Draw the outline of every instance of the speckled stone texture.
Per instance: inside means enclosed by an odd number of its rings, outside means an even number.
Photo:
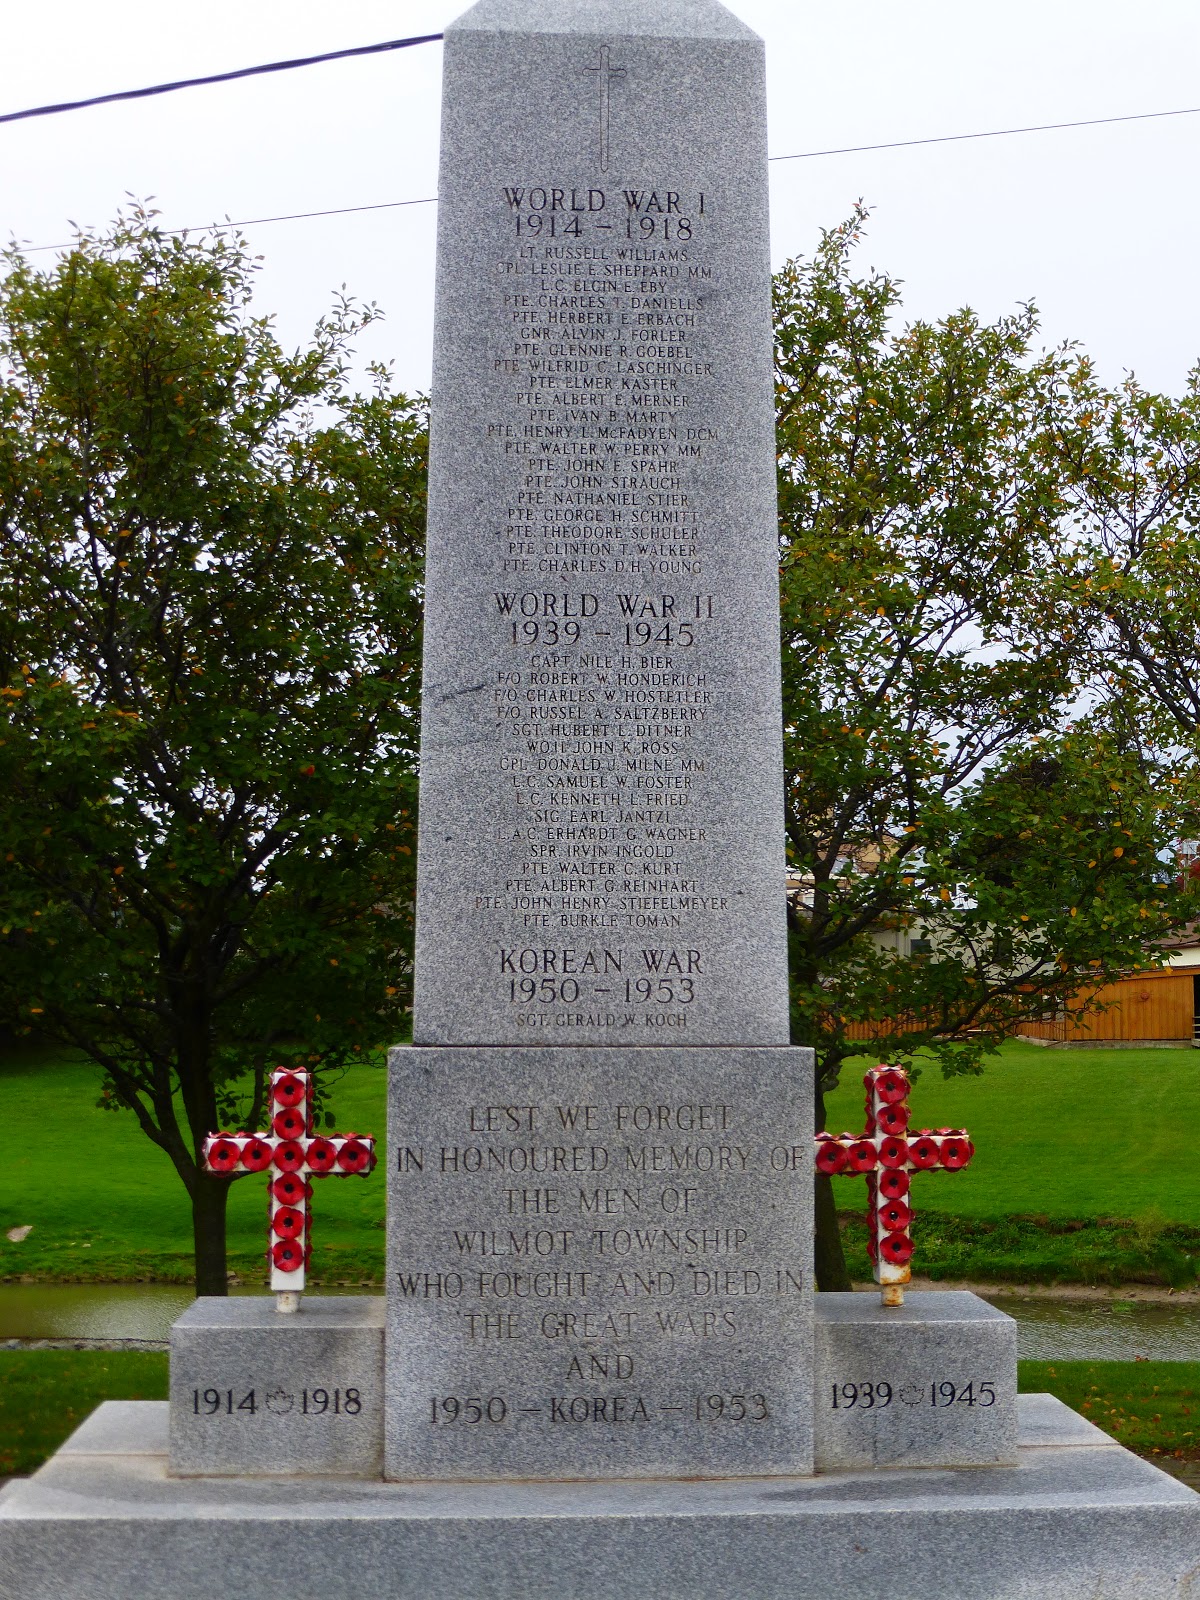
[[[816,1296],[814,1414],[817,1471],[851,1471],[877,1467],[962,1466],[1015,1464],[1017,1448],[1017,1344],[1015,1320],[965,1291],[909,1291],[902,1307],[884,1307],[877,1291]]]
[[[386,1475],[404,1479],[511,1479],[745,1475],[811,1472],[812,1358],[812,1054],[804,1049],[583,1050],[428,1048],[395,1050],[390,1065]]]
[[[531,0],[485,0],[446,30],[429,507],[414,1041],[418,1044],[779,1045],[788,1042],[774,435],[762,42],[713,0],[573,0],[549,7]]]
[[[1118,1446],[1080,1438],[1072,1414],[1049,1396],[1021,1396],[1022,1436],[1028,1421],[1037,1444],[1022,1445],[1018,1467],[899,1471],[773,1481],[408,1485],[341,1479],[298,1481],[173,1480],[166,1475],[167,1406],[160,1403],[108,1403],[30,1480],[14,1482],[0,1494],[0,1593],[15,1600],[227,1600],[232,1593],[262,1600],[302,1600],[350,1591],[395,1600],[524,1600],[552,1596],[568,1600],[817,1600],[850,1594],[868,1600],[920,1595],[923,1600],[1193,1600],[1200,1585],[1200,1497]]]
[[[306,1296],[294,1315],[276,1312],[274,1295],[199,1299],[172,1325],[170,1340],[170,1470],[173,1474],[245,1477],[281,1474],[378,1476],[382,1468],[384,1298]]]

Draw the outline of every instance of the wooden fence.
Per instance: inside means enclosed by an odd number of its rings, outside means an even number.
[[[1017,1026],[1018,1035],[1059,1043],[1116,1042],[1172,1042],[1184,1046],[1200,1035],[1200,1012],[1195,993],[1195,979],[1200,976],[1199,967],[1192,969],[1168,969],[1135,975],[1104,986],[1074,1001],[1064,1012]],[[900,1019],[890,1021],[849,1023],[846,1031],[851,1039],[882,1042],[905,1026]]]
[[[1057,1016],[1019,1026],[1018,1034],[1062,1043],[1097,1042],[1163,1042],[1190,1043],[1195,1035],[1195,979],[1200,969],[1169,969],[1134,975],[1102,987],[1089,996],[1079,998]]]

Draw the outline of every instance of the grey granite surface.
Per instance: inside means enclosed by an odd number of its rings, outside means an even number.
[[[846,1474],[808,1479],[570,1484],[385,1484],[350,1479],[270,1480],[172,1479],[166,1475],[166,1404],[143,1403],[103,1409],[80,1433],[100,1432],[110,1451],[97,1454],[71,1440],[33,1479],[14,1482],[0,1494],[0,1595],[26,1600],[123,1600],[146,1594],[166,1600],[226,1600],[231,1590],[263,1600],[307,1600],[348,1586],[392,1600],[524,1600],[545,1595],[581,1600],[815,1600],[851,1593],[872,1600],[908,1594],[946,1600],[1193,1600],[1200,1582],[1200,1497],[1118,1446],[1081,1446],[1064,1421],[1061,1444],[1050,1443],[1053,1410],[1039,1397],[1021,1397],[1020,1410],[1035,1410],[1040,1447],[1021,1450],[1018,1467]]]
[[[538,12],[535,25],[539,31],[570,34],[607,32],[622,38],[648,34],[657,37],[711,38],[753,40],[758,37],[716,0],[616,0],[561,0],[552,13]],[[528,0],[481,0],[447,27],[448,34],[464,30],[530,30],[533,11]]]
[[[530,0],[487,0],[446,31],[431,447],[414,1026],[416,1044],[784,1044],[788,1042],[773,390],[762,43],[721,7],[698,0],[546,6]]]
[[[344,1473],[378,1477],[382,1467],[384,1298],[378,1297],[307,1296],[296,1313],[278,1314],[273,1295],[199,1299],[172,1326],[170,1344],[170,1470],[177,1475],[256,1476],[266,1474],[321,1475]]]
[[[902,1307],[884,1307],[877,1293],[820,1294],[816,1297],[814,1410],[815,1458],[818,1471],[890,1467],[994,1465],[1015,1462],[1017,1446],[1017,1378],[1016,1325],[1013,1319],[967,1291],[909,1291]]]
[[[118,1456],[169,1455],[169,1401],[115,1400],[102,1402],[61,1445],[47,1464],[61,1463],[77,1456]]]
[[[811,1052],[798,1049],[578,1050],[426,1047],[395,1050],[390,1061],[386,1472],[390,1478],[581,1478],[807,1472],[811,1469],[812,1286],[811,1281]]]
[[[145,1455],[165,1454],[168,1450],[169,1408],[168,1402],[112,1401],[103,1403],[85,1419],[54,1455],[56,1461],[68,1456],[122,1454]],[[1051,1394],[1018,1394],[1018,1447],[1023,1451],[1042,1448],[1103,1447],[1121,1448],[1112,1438]]]
[[[1018,1446],[1023,1449],[1080,1447],[1093,1448],[1108,1446],[1120,1448],[1112,1437],[1053,1395],[1043,1394],[1018,1394]]]

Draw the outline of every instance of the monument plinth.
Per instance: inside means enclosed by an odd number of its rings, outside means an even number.
[[[324,1296],[307,1299],[299,1312],[282,1317],[267,1296],[198,1299],[177,1321],[171,1331],[169,1472],[181,1476],[373,1476],[382,1471],[384,1305],[376,1296]]]
[[[713,1477],[811,1471],[812,1457],[811,1141],[802,1131],[811,1113],[811,1076],[787,1049],[434,1049],[397,1051],[391,1090],[386,1475],[402,1479]]]

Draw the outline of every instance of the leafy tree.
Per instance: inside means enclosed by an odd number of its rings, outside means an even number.
[[[1072,633],[1086,658],[1098,698],[1112,705],[1137,704],[1156,713],[1154,733],[1160,741],[1176,745],[1186,765],[1200,752],[1200,365],[1191,372],[1184,395],[1178,399],[1148,392],[1131,376],[1114,392],[1103,388],[1091,363],[1081,360],[1060,397],[1056,439],[1065,475],[1064,495],[1074,537],[1052,553],[1055,579],[1050,591],[1052,609],[1028,620],[1029,629]]]
[[[850,261],[865,215],[860,207],[845,226],[825,235],[812,260],[788,264],[775,281],[787,839],[793,882],[789,921],[794,1038],[818,1051],[817,1128],[846,1056],[879,1047],[892,1061],[931,1051],[946,1073],[974,1071],[1016,1024],[1062,1006],[1082,990],[1151,962],[1145,943],[1179,922],[1186,910],[1159,857],[1195,813],[1165,781],[1163,749],[1138,735],[1129,703],[1080,698],[1093,670],[1078,623],[1047,628],[1048,554],[1066,549],[1073,527],[1068,496],[1071,451],[1103,448],[1080,422],[1078,359],[1068,350],[1032,355],[1037,318],[1031,306],[988,326],[966,310],[937,323],[896,327],[900,286],[880,272],[854,278]],[[848,1287],[828,1178],[818,1180],[818,1280],[824,1288]]]
[[[102,237],[86,236],[45,272],[11,252],[0,312],[0,1021],[79,1049],[103,1069],[102,1104],[126,1108],[173,1163],[192,1199],[198,1292],[224,1294],[227,1180],[200,1171],[201,1141],[221,1125],[261,1127],[265,1073],[277,1063],[331,1066],[400,1033],[408,995],[416,778],[416,715],[425,443],[424,413],[375,370],[372,394],[347,391],[349,341],[377,312],[341,300],[304,348],[289,356],[250,306],[254,267],[240,238],[171,239],[138,209]]]
[[[169,240],[139,211],[40,274],[14,253],[0,296],[0,956],[0,1019],[82,1049],[103,1069],[102,1103],[129,1109],[174,1163],[192,1199],[200,1292],[223,1293],[225,1180],[199,1171],[200,1141],[221,1123],[259,1125],[267,1068],[288,1060],[328,1067],[399,1032],[408,998],[424,453],[424,414],[376,373],[372,395],[347,392],[348,343],[375,312],[342,302],[291,357],[248,307],[254,269],[240,240]],[[896,1060],[930,1049],[946,1071],[971,1071],[1014,1025],[1148,960],[1145,943],[1186,916],[1197,892],[1163,867],[1167,844],[1197,827],[1194,518],[1200,400],[1106,393],[1073,351],[1033,356],[1033,308],[987,326],[968,313],[898,329],[899,286],[884,274],[851,275],[862,211],[776,279],[787,811],[794,1035],[817,1046],[821,1095],[868,1040]],[[819,1184],[818,1281],[845,1283],[828,1179]]]

